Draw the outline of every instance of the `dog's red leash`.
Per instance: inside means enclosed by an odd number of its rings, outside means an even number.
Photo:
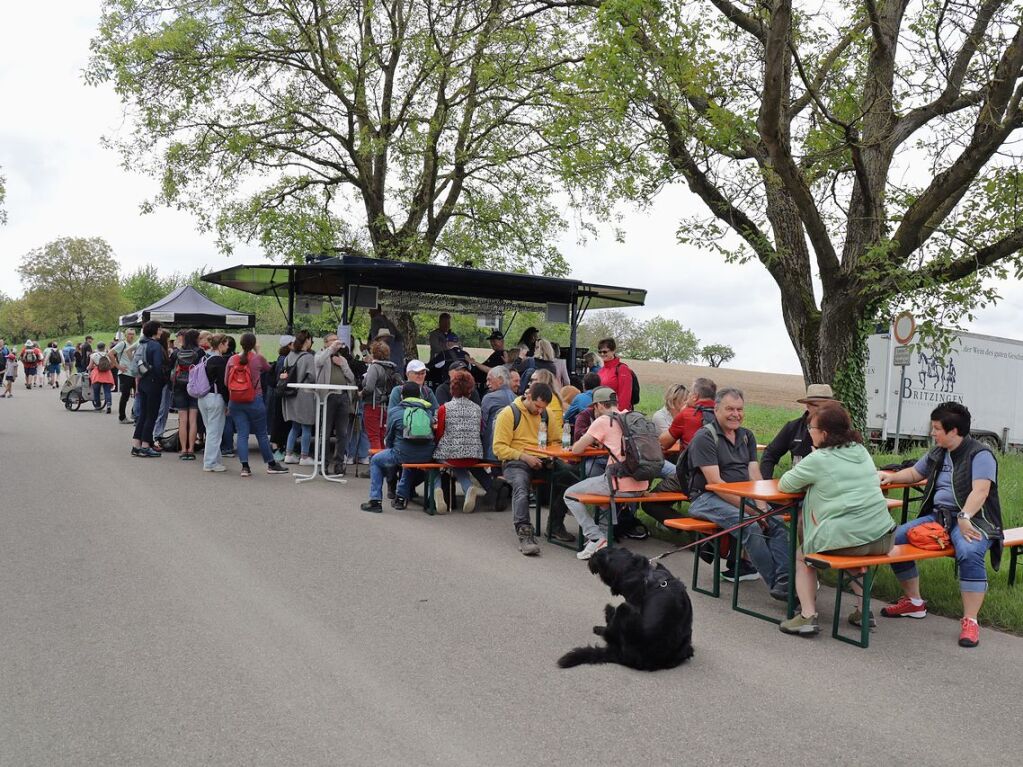
[[[652,563],[676,553],[704,544],[743,528],[751,524],[756,523],[784,511],[788,510],[789,506],[782,506],[763,513],[757,516],[745,519],[738,524],[733,526],[679,547],[654,557],[649,560]]]

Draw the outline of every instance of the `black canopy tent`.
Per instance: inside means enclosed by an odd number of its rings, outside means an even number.
[[[315,298],[340,298],[343,322],[349,323],[356,308],[371,308],[379,304],[386,308],[401,311],[439,310],[455,313],[502,314],[514,310],[542,310],[553,321],[570,324],[570,359],[575,359],[577,326],[587,310],[644,305],[646,290],[587,283],[578,280],[430,264],[381,260],[347,255],[338,257],[309,256],[305,265],[240,265],[205,275],[202,280],[255,294],[287,299],[286,314],[289,332],[293,330],[296,296]]]
[[[118,318],[121,327],[138,327],[150,320],[156,320],[169,327],[218,328],[230,328],[253,327],[255,323],[255,314],[240,313],[222,306],[209,299],[190,286],[182,286],[146,308]]]

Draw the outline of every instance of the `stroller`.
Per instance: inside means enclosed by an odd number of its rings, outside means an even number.
[[[92,400],[92,392],[90,380],[87,373],[74,373],[62,385],[59,396],[66,409],[70,411],[78,411],[83,403]]]

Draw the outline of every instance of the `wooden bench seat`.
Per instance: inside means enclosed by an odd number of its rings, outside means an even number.
[[[955,554],[952,548],[932,551],[918,548],[909,544],[901,544],[893,547],[891,551],[882,555],[850,556],[821,553],[804,555],[805,561],[812,566],[824,569],[835,569],[838,573],[832,631],[832,638],[864,648],[869,646],[869,620],[865,619],[861,622],[860,637],[859,641],[840,635],[839,629],[843,591],[847,580],[860,585],[863,593],[863,617],[869,615],[870,610],[871,592],[875,571],[878,566],[951,557]],[[849,570],[857,570],[855,574],[849,574]],[[857,572],[865,568],[863,575]]]

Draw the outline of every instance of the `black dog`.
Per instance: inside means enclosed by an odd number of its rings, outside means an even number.
[[[654,670],[672,668],[692,657],[692,606],[685,586],[660,564],[652,565],[649,560],[624,548],[606,548],[597,552],[589,561],[589,569],[609,586],[612,594],[622,596],[627,600],[616,608],[609,604],[605,608],[606,626],[594,626],[593,631],[607,642],[605,647],[590,646],[573,649],[559,659],[558,664],[563,669],[583,664],[616,663],[639,670]]]

